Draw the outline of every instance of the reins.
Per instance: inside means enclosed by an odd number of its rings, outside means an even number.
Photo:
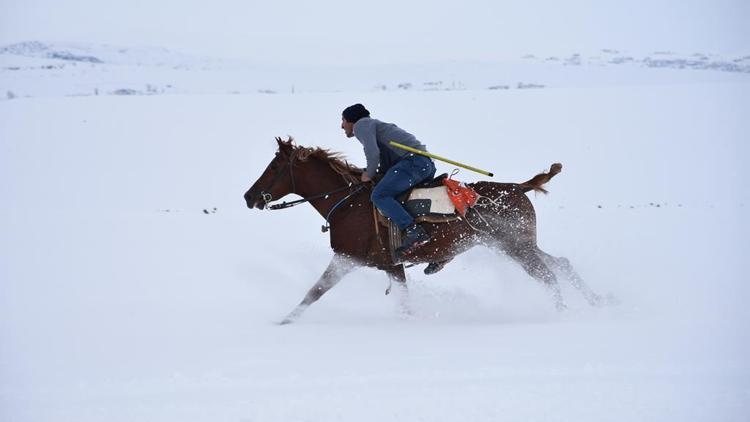
[[[268,210],[278,210],[288,208],[317,199],[327,197],[332,194],[340,192],[351,188],[352,184],[348,185],[337,189],[312,196],[289,202],[284,202],[280,204],[269,205]],[[325,219],[325,225],[321,226],[322,232],[327,232],[330,228],[330,219],[333,213],[351,197],[362,190],[365,186],[362,184],[357,184],[355,189],[336,203],[327,213]]]
[[[350,183],[350,184],[334,190],[311,196],[303,198],[298,200],[287,202],[285,201],[279,204],[275,204],[271,205],[269,203],[268,209],[272,210],[276,210],[288,208],[305,203],[309,202],[313,200],[326,197],[332,194],[344,191],[350,188],[354,184]],[[358,188],[354,191],[345,197],[346,198],[350,197],[353,194],[361,190],[364,186],[358,183]]]
[[[364,187],[364,185],[360,183],[355,190],[351,192],[346,196],[336,203],[329,211],[326,216],[326,224],[321,227],[322,232],[326,232],[331,228],[329,223],[331,216],[338,207],[342,205],[347,200],[355,194],[362,190]]]

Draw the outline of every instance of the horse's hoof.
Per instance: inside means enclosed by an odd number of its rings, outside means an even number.
[[[423,270],[424,274],[429,275],[435,274],[444,268],[445,264],[444,262],[434,262],[432,263],[431,263]]]
[[[606,300],[601,296],[597,294],[591,296],[591,297],[587,299],[590,306],[595,307],[602,307],[606,305]]]
[[[307,307],[309,305],[300,304],[291,312],[280,322],[277,324],[282,325],[287,325],[297,321]]]

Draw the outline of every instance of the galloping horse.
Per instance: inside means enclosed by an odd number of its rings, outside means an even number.
[[[248,207],[262,209],[271,206],[271,202],[292,193],[304,198],[294,203],[308,202],[330,223],[330,242],[334,254],[326,270],[300,303],[281,323],[294,322],[307,308],[341,280],[345,275],[358,266],[374,267],[384,271],[403,291],[407,290],[404,264],[394,262],[388,249],[388,232],[378,227],[370,197],[372,185],[359,183],[362,170],[352,166],[337,154],[318,148],[311,148],[295,145],[291,138],[285,141],[277,137],[278,151],[263,173],[244,195]],[[592,306],[601,303],[602,299],[585,284],[566,259],[549,255],[537,246],[535,212],[532,204],[525,194],[531,190],[547,192],[541,187],[562,169],[555,163],[548,173],[542,173],[523,183],[476,182],[469,185],[481,196],[477,206],[469,210],[464,218],[455,221],[442,223],[421,223],[433,240],[404,257],[405,261],[413,263],[435,263],[439,269],[457,255],[480,243],[505,253],[519,263],[531,276],[545,285],[551,294],[558,310],[563,310],[565,306],[555,274],[550,268],[565,276]]]

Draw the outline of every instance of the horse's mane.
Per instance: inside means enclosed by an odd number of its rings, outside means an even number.
[[[295,144],[294,139],[290,137],[285,141],[277,137],[276,139],[279,144],[283,144],[291,148],[292,154],[296,159],[302,162],[308,161],[311,158],[317,159],[326,163],[338,174],[342,176],[347,183],[358,183],[362,170],[354,166],[347,161],[343,154],[318,147],[306,147]]]

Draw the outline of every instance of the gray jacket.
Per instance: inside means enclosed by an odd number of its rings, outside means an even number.
[[[418,141],[415,136],[405,131],[394,124],[383,122],[373,118],[365,117],[357,121],[352,128],[355,136],[363,146],[367,164],[366,173],[372,178],[378,173],[383,174],[392,166],[406,156],[413,153],[389,145],[390,140],[414,148],[426,151],[426,146]]]

